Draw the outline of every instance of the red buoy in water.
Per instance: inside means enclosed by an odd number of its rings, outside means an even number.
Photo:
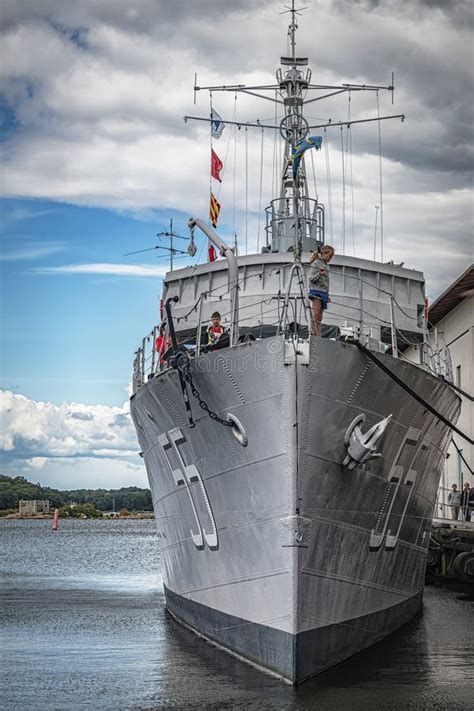
[[[58,527],[59,511],[56,507],[53,517],[52,530],[55,531],[56,531]]]

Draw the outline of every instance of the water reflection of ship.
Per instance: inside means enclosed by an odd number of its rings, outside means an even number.
[[[325,669],[380,640],[412,618],[420,608],[432,511],[450,432],[448,425],[424,407],[427,402],[446,419],[456,421],[460,401],[450,388],[429,370],[434,367],[449,378],[449,356],[440,350],[434,359],[427,336],[423,274],[397,265],[338,255],[331,266],[331,300],[321,337],[310,336],[311,321],[307,301],[308,255],[325,241],[324,206],[308,195],[304,153],[295,171],[295,157],[302,142],[312,143],[303,110],[310,91],[322,99],[325,92],[391,91],[393,87],[342,85],[333,88],[312,83],[306,60],[295,55],[296,12],[293,3],[289,31],[291,55],[282,59],[274,87],[212,87],[212,91],[276,92],[286,114],[278,128],[285,142],[280,196],[267,209],[267,243],[261,253],[238,256],[202,220],[190,219],[190,228],[202,230],[224,259],[168,272],[163,295],[173,347],[172,369],[161,365],[154,349],[156,329],[136,353],[131,409],[151,487],[161,548],[167,607],[177,619],[234,654],[294,683]],[[213,351],[203,347],[202,336],[211,315],[217,308],[229,325],[229,340]],[[417,366],[398,357],[406,341],[423,344],[424,363]]]

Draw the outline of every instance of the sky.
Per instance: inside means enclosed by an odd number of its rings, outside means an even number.
[[[156,234],[168,230],[170,218],[177,233],[186,237],[189,216],[207,219],[209,195],[209,128],[204,122],[183,121],[183,115],[209,116],[209,94],[193,91],[195,72],[200,86],[273,83],[280,56],[286,54],[288,17],[280,0],[79,0],[75,4],[48,0],[3,0],[0,11],[0,177],[1,361],[2,471],[58,488],[148,486],[128,410],[133,352],[158,321],[159,298],[168,262],[165,252],[153,248],[168,243]],[[425,272],[428,296],[433,300],[472,262],[473,74],[473,3],[469,0],[308,0],[298,21],[297,54],[308,57],[314,82],[389,85],[395,72],[394,104],[390,92],[356,92],[312,104],[308,116],[317,123],[403,114],[406,118],[377,123],[330,129],[322,136],[326,145],[311,161],[310,183],[326,206],[327,240],[348,254],[372,259],[378,218],[377,259],[380,255],[380,176],[382,184],[384,258]],[[213,189],[222,206],[218,232],[226,240],[237,238],[240,252],[259,249],[263,242],[263,209],[276,193],[279,147],[272,131],[234,129],[229,123],[214,147],[224,164],[223,181]],[[273,104],[246,96],[212,92],[213,106],[225,120],[275,122]],[[203,259],[204,243],[200,239],[195,260],[180,256],[180,266]],[[250,169],[245,170],[246,144]]]

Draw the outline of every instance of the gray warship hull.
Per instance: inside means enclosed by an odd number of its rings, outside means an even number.
[[[203,400],[224,419],[230,413],[240,425],[233,429],[215,422],[191,399],[196,426],[189,428],[177,371],[168,368],[143,384],[131,398],[131,409],[149,479],[157,523],[167,606],[173,616],[210,640],[250,662],[295,684],[374,644],[411,619],[420,610],[433,506],[450,436],[449,429],[377,367],[354,344],[314,337],[299,343],[276,336],[201,355],[190,361],[190,373]],[[378,353],[379,360],[448,419],[455,422],[460,402],[450,388],[418,366]],[[391,414],[392,418],[378,448],[383,456],[350,470],[342,464],[347,453],[344,438],[350,423],[362,413],[368,428]]]

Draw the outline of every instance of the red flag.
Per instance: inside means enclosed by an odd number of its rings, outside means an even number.
[[[208,249],[208,257],[210,262],[214,262],[216,259],[216,252],[214,246],[211,244],[209,244]]]
[[[223,168],[223,164],[218,156],[215,151],[211,148],[211,174],[213,178],[221,182],[221,178],[219,174]]]
[[[217,227],[217,223],[221,206],[217,200],[211,192],[210,203],[210,218],[212,226],[215,228]]]

